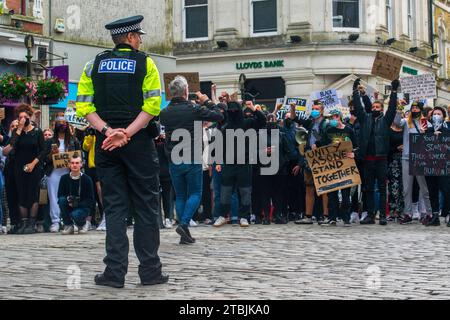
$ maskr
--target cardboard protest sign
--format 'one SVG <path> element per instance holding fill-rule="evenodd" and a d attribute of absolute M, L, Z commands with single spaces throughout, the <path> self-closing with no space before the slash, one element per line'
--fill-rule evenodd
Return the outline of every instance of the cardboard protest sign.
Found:
<path fill-rule="evenodd" d="M 402 92 L 405 94 L 409 94 L 409 98 L 412 100 L 429 99 L 433 99 L 437 97 L 436 84 L 435 74 L 423 74 L 423 75 L 404 77 L 400 79 Z"/>
<path fill-rule="evenodd" d="M 401 69 L 403 62 L 403 60 L 394 56 L 381 52 L 377 52 L 373 66 L 372 71 L 372 75 L 378 76 L 392 81 L 398 79 Z"/>
<path fill-rule="evenodd" d="M 0 120 L 6 119 L 5 118 L 5 108 L 0 108 Z"/>
<path fill-rule="evenodd" d="M 164 73 L 164 80 L 166 96 L 166 100 L 171 100 L 172 98 L 170 94 L 169 87 L 170 82 L 174 80 L 177 76 L 181 76 L 185 77 L 188 83 L 190 93 L 194 93 L 200 91 L 201 91 L 200 86 L 199 72 L 196 73 Z"/>
<path fill-rule="evenodd" d="M 81 151 L 72 151 L 68 152 L 60 153 L 52 155 L 54 169 L 67 168 L 69 168 L 70 160 L 74 155 L 78 155 L 81 156 Z"/>
<path fill-rule="evenodd" d="M 75 103 L 74 101 L 70 101 L 69 100 L 67 109 L 65 111 L 65 118 L 69 124 L 78 129 L 83 131 L 89 127 L 89 123 L 86 119 L 82 117 L 78 117 L 76 114 L 76 110 Z"/>
<path fill-rule="evenodd" d="M 313 151 L 306 152 L 305 155 L 312 172 L 317 194 L 322 195 L 361 184 L 361 180 L 359 172 L 354 159 L 345 158 L 345 153 L 353 152 L 353 147 L 351 141 L 347 141 L 319 148 Z"/>
<path fill-rule="evenodd" d="M 288 98 L 284 97 L 286 98 L 281 98 L 277 99 L 276 104 L 283 104 L 283 107 L 278 111 L 277 116 L 277 120 L 282 120 L 285 118 L 286 114 L 290 112 L 290 104 L 295 102 L 296 106 L 296 113 L 297 117 L 304 117 L 306 113 L 306 106 L 307 100 L 299 98 Z"/>
<path fill-rule="evenodd" d="M 450 176 L 450 133 L 443 133 L 437 136 L 433 134 L 411 134 L 410 137 L 410 175 L 425 176 Z"/>
<path fill-rule="evenodd" d="M 323 103 L 324 107 L 326 110 L 330 110 L 340 105 L 340 101 L 338 97 L 337 90 L 335 89 L 331 89 L 323 91 L 322 91 L 318 93 L 318 97 L 317 98 Z"/>

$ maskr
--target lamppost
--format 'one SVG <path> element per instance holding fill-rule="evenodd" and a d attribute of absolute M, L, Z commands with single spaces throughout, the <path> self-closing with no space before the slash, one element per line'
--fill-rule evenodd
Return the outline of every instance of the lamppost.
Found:
<path fill-rule="evenodd" d="M 32 58 L 33 58 L 32 54 L 32 50 L 34 47 L 34 37 L 31 35 L 27 35 L 24 42 L 25 46 L 27 49 L 27 57 L 26 55 L 27 63 L 27 72 L 26 74 L 27 78 L 31 78 L 32 76 Z"/>
<path fill-rule="evenodd" d="M 245 74 L 241 74 L 239 77 L 239 83 L 241 94 L 241 98 L 244 102 L 245 98 L 246 92 L 245 86 L 245 83 L 247 79 Z"/>

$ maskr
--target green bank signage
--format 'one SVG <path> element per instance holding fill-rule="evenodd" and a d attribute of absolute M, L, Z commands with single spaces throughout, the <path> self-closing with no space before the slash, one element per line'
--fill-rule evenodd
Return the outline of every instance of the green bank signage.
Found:
<path fill-rule="evenodd" d="M 282 68 L 284 68 L 284 60 L 268 60 L 270 61 L 249 62 L 240 62 L 236 63 L 236 69 L 239 70 L 247 70 L 252 69 L 256 70 L 261 69 Z"/>

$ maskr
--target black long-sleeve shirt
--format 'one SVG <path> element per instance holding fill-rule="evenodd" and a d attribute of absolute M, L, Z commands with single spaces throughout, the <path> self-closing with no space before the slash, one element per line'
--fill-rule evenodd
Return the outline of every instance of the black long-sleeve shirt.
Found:
<path fill-rule="evenodd" d="M 94 192 L 93 183 L 91 178 L 85 174 L 81 175 L 80 179 L 76 180 L 72 179 L 69 174 L 67 174 L 62 176 L 60 182 L 58 190 L 58 198 L 72 196 L 80 198 L 79 205 L 80 208 L 91 208 L 94 204 Z"/>

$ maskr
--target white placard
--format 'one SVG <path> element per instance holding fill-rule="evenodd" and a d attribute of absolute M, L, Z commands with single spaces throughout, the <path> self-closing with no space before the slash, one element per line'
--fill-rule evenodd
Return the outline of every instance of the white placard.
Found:
<path fill-rule="evenodd" d="M 78 117 L 76 114 L 76 108 L 74 107 L 69 105 L 69 106 L 65 111 L 65 118 L 69 124 L 78 129 L 83 131 L 89 127 L 89 123 L 86 119 L 82 117 Z"/>
<path fill-rule="evenodd" d="M 400 79 L 402 92 L 410 94 L 410 100 L 433 99 L 437 97 L 436 86 L 436 80 L 434 74 L 423 74 L 423 75 L 404 77 Z"/>

